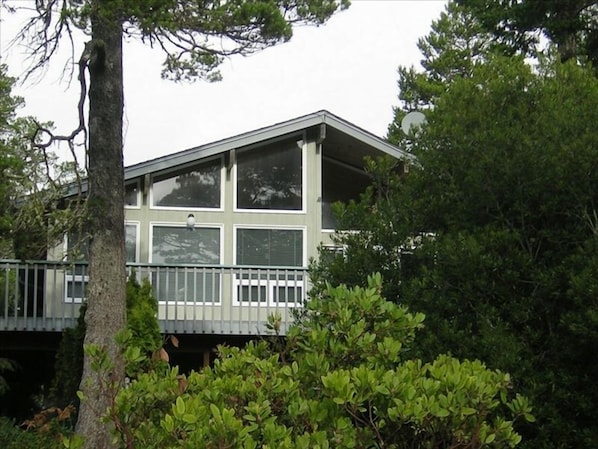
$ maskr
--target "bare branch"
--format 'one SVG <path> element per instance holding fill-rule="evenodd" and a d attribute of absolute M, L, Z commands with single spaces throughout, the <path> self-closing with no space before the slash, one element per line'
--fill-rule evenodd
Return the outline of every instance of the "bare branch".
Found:
<path fill-rule="evenodd" d="M 36 0 L 35 5 L 35 15 L 29 18 L 21 30 L 11 41 L 11 45 L 26 44 L 27 60 L 30 64 L 22 76 L 21 82 L 23 83 L 32 78 L 34 74 L 38 74 L 46 68 L 50 60 L 59 50 L 62 39 L 66 38 L 70 44 L 71 56 L 68 61 L 73 61 L 75 43 L 71 21 L 66 18 L 69 5 L 68 0 Z M 69 80 L 73 77 L 74 66 L 67 64 L 64 72 Z M 14 7 L 15 11 L 31 10 L 30 8 L 20 7 Z"/>
<path fill-rule="evenodd" d="M 48 128 L 35 121 L 36 128 L 31 140 L 33 147 L 38 149 L 43 152 L 47 170 L 49 175 L 50 171 L 47 154 L 47 149 L 54 144 L 58 142 L 66 142 L 76 167 L 80 167 L 75 149 L 75 140 L 79 134 L 83 134 L 83 146 L 87 155 L 87 136 L 88 134 L 85 119 L 85 112 L 84 108 L 87 95 L 87 86 L 85 70 L 88 65 L 91 55 L 91 46 L 89 42 L 85 47 L 78 64 L 79 68 L 79 73 L 78 77 L 80 85 L 80 93 L 77 107 L 78 115 L 78 125 L 69 135 L 56 135 Z M 78 187 L 82 185 L 82 181 L 79 172 L 76 168 L 74 170 Z M 87 170 L 87 163 L 85 167 Z"/>

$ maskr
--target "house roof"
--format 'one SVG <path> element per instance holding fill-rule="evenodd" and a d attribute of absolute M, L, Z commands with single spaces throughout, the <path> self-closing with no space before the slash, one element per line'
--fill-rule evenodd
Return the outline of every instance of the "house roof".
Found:
<path fill-rule="evenodd" d="M 341 138 L 346 142 L 351 141 L 362 146 L 368 147 L 401 159 L 415 159 L 414 156 L 402 150 L 379 137 L 325 110 L 317 112 L 224 139 L 171 154 L 129 166 L 125 168 L 125 180 L 133 179 L 147 174 L 182 165 L 201 159 L 248 146 L 323 125 L 326 127 L 325 134 L 330 127 L 333 134 L 337 140 Z"/>
<path fill-rule="evenodd" d="M 307 130 L 316 129 L 328 150 L 328 154 L 352 164 L 358 165 L 363 161 L 363 157 L 375 151 L 381 152 L 397 158 L 415 161 L 415 156 L 400 149 L 396 146 L 377 136 L 325 110 L 316 112 L 255 130 L 146 161 L 125 167 L 124 177 L 126 181 L 164 170 L 187 164 L 204 158 L 221 154 L 234 149 L 239 149 Z M 76 194 L 80 191 L 86 192 L 88 187 L 87 178 L 80 185 L 74 184 L 67 186 L 65 198 Z"/>

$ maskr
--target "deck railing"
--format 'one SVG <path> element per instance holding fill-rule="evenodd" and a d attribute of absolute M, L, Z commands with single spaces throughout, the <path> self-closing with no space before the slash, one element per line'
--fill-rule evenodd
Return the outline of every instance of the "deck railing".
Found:
<path fill-rule="evenodd" d="M 134 272 L 138 280 L 148 279 L 152 286 L 152 292 L 158 301 L 158 320 L 163 333 L 205 333 L 221 335 L 255 335 L 267 333 L 266 325 L 269 315 L 280 316 L 280 330 L 283 335 L 293 319 L 293 310 L 302 307 L 308 290 L 307 269 L 290 267 L 262 267 L 201 265 L 126 264 L 129 277 Z M 75 326 L 81 305 L 85 300 L 86 287 L 89 280 L 87 263 L 69 263 L 65 262 L 0 260 L 0 331 L 61 331 L 66 328 Z"/>

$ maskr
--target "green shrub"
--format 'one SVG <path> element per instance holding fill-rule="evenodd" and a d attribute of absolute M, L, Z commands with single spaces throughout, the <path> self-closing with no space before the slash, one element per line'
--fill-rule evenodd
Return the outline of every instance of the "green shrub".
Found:
<path fill-rule="evenodd" d="M 55 373 L 50 390 L 49 400 L 51 404 L 60 407 L 65 407 L 70 404 L 78 405 L 77 391 L 78 391 L 83 368 L 83 345 L 85 334 L 85 318 L 86 304 L 82 304 L 76 327 L 65 329 L 56 355 L 55 364 Z"/>
<path fill-rule="evenodd" d="M 152 286 L 147 278 L 143 279 L 141 283 L 137 281 L 135 272 L 133 271 L 127 283 L 127 290 L 126 294 L 127 302 L 127 326 L 132 335 L 132 339 L 130 343 L 140 348 L 144 353 L 151 354 L 160 348 L 163 342 L 157 319 L 158 303 L 156 299 L 152 294 Z"/>
<path fill-rule="evenodd" d="M 0 446 L 4 449 L 59 449 L 63 448 L 60 436 L 55 434 L 41 432 L 36 430 L 25 430 L 17 426 L 13 420 L 6 417 L 0 417 Z"/>
<path fill-rule="evenodd" d="M 120 447 L 169 448 L 193 447 L 214 448 L 354 448 L 377 447 L 410 448 L 513 448 L 521 439 L 513 427 L 515 419 L 533 421 L 526 399 L 512 393 L 510 375 L 488 369 L 479 361 L 461 361 L 444 355 L 429 363 L 409 357 L 409 347 L 423 321 L 422 314 L 411 314 L 406 308 L 387 301 L 380 294 L 382 281 L 376 276 L 370 278 L 367 288 L 328 287 L 321 295 L 308 303 L 300 320 L 288 333 L 286 340 L 251 342 L 243 349 L 222 347 L 213 368 L 183 376 L 174 368 L 143 373 L 126 388 L 120 390 L 109 416 L 119 431 Z"/>

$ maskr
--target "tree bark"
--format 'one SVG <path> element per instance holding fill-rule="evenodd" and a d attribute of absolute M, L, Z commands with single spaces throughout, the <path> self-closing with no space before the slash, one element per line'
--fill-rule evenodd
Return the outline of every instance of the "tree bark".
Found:
<path fill-rule="evenodd" d="M 89 117 L 88 228 L 90 239 L 89 279 L 87 294 L 86 328 L 85 345 L 96 345 L 104 351 L 111 363 L 110 370 L 92 370 L 90 356 L 85 355 L 83 373 L 80 387 L 85 397 L 81 404 L 76 430 L 85 440 L 85 448 L 102 449 L 111 447 L 110 426 L 102 422 L 101 418 L 111 404 L 117 387 L 121 385 L 124 378 L 124 364 L 120 350 L 115 342 L 115 335 L 126 327 L 126 294 L 124 208 L 124 178 L 122 128 L 123 105 L 122 38 L 122 26 L 118 11 L 114 11 L 110 0 L 94 0 L 92 4 L 92 38 L 86 48 L 90 78 L 89 99 Z"/>

